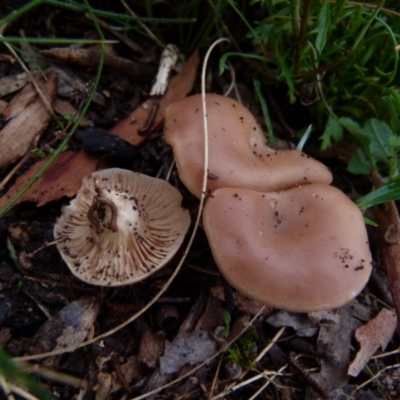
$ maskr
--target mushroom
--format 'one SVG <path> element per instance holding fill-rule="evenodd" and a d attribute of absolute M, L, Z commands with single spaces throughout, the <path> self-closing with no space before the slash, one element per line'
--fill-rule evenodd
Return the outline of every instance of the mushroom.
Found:
<path fill-rule="evenodd" d="M 311 312 L 332 309 L 343 305 L 355 297 L 363 288 L 367 282 L 371 271 L 371 258 L 366 230 L 360 210 L 343 192 L 329 185 L 316 183 L 294 187 L 284 191 L 264 193 L 242 188 L 222 188 L 215 191 L 205 205 L 203 216 L 203 224 L 216 263 L 226 280 L 241 293 L 261 303 L 277 308 L 295 312 Z"/>
<path fill-rule="evenodd" d="M 55 238 L 60 240 L 57 246 L 60 253 L 74 275 L 85 282 L 96 285 L 113 286 L 127 285 L 143 280 L 166 264 L 178 250 L 190 225 L 189 212 L 181 207 L 182 197 L 177 189 L 162 180 L 126 170 L 114 168 L 96 172 L 85 178 L 76 197 L 68 206 L 64 207 L 62 214 L 55 225 L 54 234 Z"/>
<path fill-rule="evenodd" d="M 322 183 L 329 184 L 332 179 L 332 175 L 324 165 L 297 150 L 273 150 L 266 145 L 266 139 L 252 114 L 241 104 L 230 98 L 214 94 L 207 94 L 206 98 L 209 135 L 209 161 L 207 190 L 211 191 L 223 187 L 241 187 L 265 192 L 277 191 L 308 183 Z M 165 116 L 165 140 L 172 146 L 180 178 L 186 186 L 195 196 L 200 197 L 204 170 L 204 134 L 201 99 L 201 95 L 194 95 L 173 103 L 167 108 Z"/>

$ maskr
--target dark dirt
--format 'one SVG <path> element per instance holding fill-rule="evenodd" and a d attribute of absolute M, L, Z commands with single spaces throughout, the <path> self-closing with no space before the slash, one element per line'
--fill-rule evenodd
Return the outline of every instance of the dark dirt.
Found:
<path fill-rule="evenodd" d="M 222 355 L 159 394 L 157 398 L 170 399 L 206 399 L 221 393 L 231 384 L 240 383 L 264 371 L 276 371 L 288 362 L 289 352 L 311 356 L 300 358 L 300 364 L 317 372 L 321 369 L 320 359 L 330 357 L 317 343 L 317 334 L 304 338 L 290 325 L 265 357 L 257 363 L 252 362 L 280 329 L 266 322 L 269 311 L 256 318 L 252 326 L 244 336 L 245 340 L 232 347 L 236 350 L 224 352 L 228 341 L 236 335 L 254 315 L 249 305 L 239 307 L 230 287 L 220 276 L 211 255 L 204 232 L 200 229 L 182 270 L 166 292 L 152 307 L 136 320 L 107 338 L 69 353 L 32 362 L 86 381 L 86 388 L 71 384 L 65 378 L 49 379 L 40 373 L 36 375 L 52 399 L 120 399 L 133 398 L 156 388 L 191 370 L 189 366 L 170 374 L 160 374 L 159 358 L 164 352 L 166 341 L 173 343 L 176 338 L 193 331 L 207 332 L 207 339 Z M 169 265 L 145 281 L 128 287 L 104 288 L 87 285 L 75 278 L 62 260 L 55 246 L 47 247 L 31 257 L 22 258 L 53 239 L 53 226 L 63 206 L 71 200 L 65 198 L 39 207 L 29 201 L 16 205 L 0 222 L 0 345 L 12 357 L 20 357 L 53 350 L 66 328 L 80 324 L 81 313 L 91 311 L 94 321 L 86 336 L 93 338 L 121 324 L 141 309 L 156 295 L 173 271 L 183 253 L 179 251 Z M 155 130 L 143 144 L 135 148 L 120 141 L 116 143 L 106 136 L 100 145 L 89 128 L 81 127 L 81 132 L 72 138 L 69 149 L 84 150 L 97 156 L 99 168 L 118 166 L 153 176 L 159 173 L 160 168 L 172 164 L 172 152 L 163 140 L 162 127 Z M 147 77 L 136 83 L 122 74 L 105 73 L 97 90 L 102 100 L 92 104 L 86 117 L 96 129 L 105 132 L 147 99 L 152 80 Z M 42 5 L 7 28 L 7 35 L 17 36 L 22 28 L 28 37 L 95 37 L 95 31 L 91 23 L 82 16 Z M 350 380 L 348 384 L 331 395 L 334 399 L 400 399 L 398 368 L 385 372 L 376 382 L 357 392 L 355 388 L 369 378 L 368 371 Z M 268 95 L 273 114 L 275 131 L 284 139 L 293 141 L 292 132 L 309 124 L 307 108 L 299 105 L 289 107 L 279 87 L 274 87 Z M 270 385 L 257 399 L 287 399 L 318 398 L 309 388 L 296 368 L 288 368 L 293 373 L 275 379 L 277 386 Z M 309 151 L 329 166 L 334 174 L 334 183 L 347 193 L 351 193 L 351 188 L 366 188 L 370 183 L 345 173 L 343 163 L 333 154 L 321 157 L 316 143 L 311 143 Z M 130 31 L 130 38 L 147 51 L 145 56 L 133 52 L 120 43 L 112 48 L 118 56 L 147 62 L 148 67 L 156 70 L 161 50 L 134 31 Z M 246 72 L 246 66 L 239 61 L 235 67 L 240 90 L 251 110 L 261 119 L 261 114 L 252 95 L 251 77 Z M 359 300 L 368 316 L 358 317 L 364 324 L 380 310 L 379 302 L 367 295 L 372 291 L 379 292 L 371 284 Z M 248 399 L 267 381 L 260 378 L 220 398 Z M 175 170 L 170 181 L 184 195 L 184 204 L 190 211 L 194 220 L 199 202 L 184 188 Z M 58 61 L 57 66 L 68 73 L 72 71 L 83 83 L 93 82 L 95 71 Z M 53 142 L 57 124 L 52 121 L 36 146 L 47 151 L 46 144 L 51 142 L 54 148 L 60 141 Z M 231 332 L 226 340 L 215 334 L 215 328 L 225 325 L 223 310 L 231 312 Z M 17 63 L 0 61 L 0 77 L 22 72 Z M 383 360 L 372 361 L 372 368 L 375 372 L 384 367 L 398 362 L 398 354 Z M 2 1 L 0 15 L 5 15 L 26 2 Z M 229 83 L 217 75 L 213 66 L 214 83 L 210 91 L 221 92 L 221 88 Z M 117 12 L 123 11 L 118 2 L 98 1 L 96 8 L 110 7 Z M 23 175 L 36 160 L 32 158 L 18 171 L 17 177 Z M 251 369 L 243 378 L 235 372 L 239 362 L 241 370 Z M 387 350 L 396 349 L 399 343 L 396 335 Z M 66 99 L 75 106 L 80 103 L 80 99 L 72 96 Z M 353 358 L 358 345 L 352 336 L 351 346 Z M 225 300 L 211 292 L 217 287 L 224 294 Z M 1 178 L 9 172 L 10 166 L 1 171 Z M 2 99 L 9 102 L 15 94 L 11 94 Z M 57 313 L 67 309 L 68 318 Z M 76 305 L 74 312 L 66 308 L 72 304 Z M 12 186 L 14 179 L 7 186 L 2 195 Z M 8 52 L 2 45 L 0 55 Z M 387 281 L 384 276 L 383 284 L 387 291 Z M 172 36 L 170 27 L 165 34 Z M 374 257 L 379 252 L 373 247 Z M 240 354 L 239 360 L 231 355 Z M 319 320 L 317 327 L 325 321 Z"/>

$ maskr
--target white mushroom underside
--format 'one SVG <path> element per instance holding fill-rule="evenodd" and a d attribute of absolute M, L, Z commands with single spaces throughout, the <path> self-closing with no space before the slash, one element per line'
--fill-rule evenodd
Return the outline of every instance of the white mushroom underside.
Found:
<path fill-rule="evenodd" d="M 129 171 L 113 169 L 97 172 L 86 178 L 76 198 L 65 208 L 55 227 L 54 234 L 55 238 L 66 238 L 57 245 L 63 258 L 77 277 L 91 284 L 115 286 L 124 285 L 140 281 L 167 263 L 179 249 L 190 223 L 189 212 L 180 206 L 182 198 L 179 192 L 166 182 Z M 116 221 L 116 233 L 111 230 L 111 221 L 114 217 L 110 206 L 103 207 L 104 216 L 96 227 L 88 219 L 87 215 L 96 194 L 94 180 L 96 179 L 101 190 L 101 196 L 114 204 L 117 210 Z"/>

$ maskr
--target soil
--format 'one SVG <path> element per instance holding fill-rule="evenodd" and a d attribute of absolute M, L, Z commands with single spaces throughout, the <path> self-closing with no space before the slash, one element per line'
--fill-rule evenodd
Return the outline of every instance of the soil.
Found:
<path fill-rule="evenodd" d="M 26 357 L 58 350 L 58 354 L 28 360 L 30 374 L 35 366 L 34 375 L 50 399 L 125 399 L 129 398 L 202 399 L 251 399 L 260 390 L 259 399 L 282 399 L 323 398 L 329 391 L 331 399 L 400 399 L 398 354 L 372 360 L 357 377 L 347 377 L 347 367 L 359 348 L 353 332 L 374 318 L 382 308 L 381 300 L 393 304 L 388 289 L 388 281 L 380 266 L 378 239 L 371 235 L 371 245 L 377 271 L 363 293 L 348 305 L 322 317 L 283 313 L 257 305 L 235 292 L 218 272 L 203 230 L 199 229 L 181 270 L 161 297 L 135 320 L 132 316 L 143 309 L 163 288 L 184 254 L 188 239 L 170 263 L 151 277 L 134 285 L 113 288 L 87 285 L 74 277 L 54 245 L 38 249 L 53 241 L 54 223 L 74 195 L 47 198 L 48 183 L 42 183 L 42 205 L 38 206 L 39 199 L 16 204 L 0 221 L 0 346 L 11 356 L 24 361 Z M 82 151 L 94 160 L 95 168 L 120 167 L 152 176 L 166 177 L 174 156 L 164 140 L 162 122 L 146 133 L 144 142 L 134 147 L 108 134 L 111 129 L 149 99 L 149 91 L 158 67 L 161 49 L 143 36 L 130 30 L 129 38 L 145 51 L 141 55 L 120 42 L 112 45 L 113 55 L 147 66 L 149 71 L 135 78 L 123 69 L 118 74 L 106 69 L 100 80 L 95 99 L 85 116 L 85 121 L 68 143 L 68 151 Z M 7 27 L 7 36 L 19 36 L 22 29 L 27 37 L 97 37 L 92 23 L 82 15 L 42 5 Z M 60 71 L 75 80 L 74 94 L 57 95 L 77 109 L 81 108 L 97 72 L 88 66 L 57 60 L 42 59 L 39 51 L 56 46 L 24 46 L 43 68 L 57 68 L 61 88 Z M 292 134 L 309 123 L 308 108 L 299 104 L 288 105 L 281 87 L 274 85 L 268 93 L 276 135 L 286 143 L 295 141 Z M 344 162 L 339 160 L 337 149 L 325 154 L 319 152 L 317 143 L 310 143 L 307 151 L 332 168 L 334 184 L 347 193 L 367 192 L 370 181 L 347 174 Z M 251 78 L 243 61 L 236 61 L 237 83 L 242 99 L 260 122 L 263 117 L 253 96 Z M 52 117 L 35 146 L 35 155 L 50 154 L 61 142 L 63 134 Z M 180 181 L 174 168 L 169 181 L 183 194 L 183 203 L 195 221 L 199 203 Z M 24 72 L 3 45 L 0 54 L 0 78 Z M 39 160 L 31 155 L 1 192 L 4 199 L 16 183 Z M 229 85 L 229 77 L 217 75 L 216 61 L 211 63 L 211 84 L 208 90 L 220 93 Z M 0 9 L 3 16 L 15 9 L 18 2 L 4 1 Z M 387 351 L 398 349 L 398 336 L 388 338 Z M 387 366 L 392 366 L 370 383 L 358 389 L 369 378 Z M 4 178 L 16 164 L 17 160 L 2 168 L 0 178 Z M 12 92 L 1 99 L 8 104 L 19 92 Z M 96 338 L 125 323 L 124 327 L 107 336 Z M 99 1 L 96 8 L 111 7 L 111 2 Z M 199 90 L 198 72 L 191 94 Z M 124 12 L 119 4 L 112 4 L 114 12 Z M 63 347 L 78 346 L 74 351 L 62 352 Z M 94 342 L 80 347 L 83 342 L 94 338 Z M 279 314 L 281 323 L 269 318 Z M 106 33 L 107 39 L 116 39 L 112 34 Z M 169 27 L 165 36 L 173 36 Z M 190 360 L 180 366 L 180 359 Z M 2 128 L 8 122 L 3 117 Z M 33 72 L 35 63 L 28 65 Z M 56 371 L 52 377 L 47 371 Z"/>

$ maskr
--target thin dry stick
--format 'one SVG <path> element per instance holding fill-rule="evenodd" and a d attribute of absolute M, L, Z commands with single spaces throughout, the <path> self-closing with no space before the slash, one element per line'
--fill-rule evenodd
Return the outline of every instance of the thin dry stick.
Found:
<path fill-rule="evenodd" d="M 8 400 L 16 400 L 11 392 L 11 391 L 7 382 L 4 377 L 5 376 L 0 375 L 0 386 Z"/>
<path fill-rule="evenodd" d="M 392 351 L 379 354 L 371 357 L 371 359 L 377 359 L 389 356 L 400 353 L 400 347 Z"/>
<path fill-rule="evenodd" d="M 222 362 L 223 358 L 223 355 L 221 355 L 217 366 L 216 373 L 215 371 L 214 377 L 210 390 L 209 394 L 208 399 L 209 400 L 212 398 L 215 387 L 218 377 Z"/>
<path fill-rule="evenodd" d="M 285 327 L 281 327 L 281 328 L 272 339 L 268 344 L 260 353 L 255 359 L 254 361 L 255 363 L 259 362 L 270 349 L 279 339 L 282 335 L 285 330 Z"/>
<path fill-rule="evenodd" d="M 70 352 L 75 351 L 76 349 L 84 347 L 103 339 L 113 334 L 128 325 L 135 320 L 150 308 L 162 295 L 168 288 L 179 272 L 189 252 L 195 237 L 200 221 L 205 198 L 205 194 L 207 181 L 208 157 L 208 151 L 204 151 L 204 167 L 202 194 L 199 208 L 195 224 L 188 243 L 180 261 L 171 276 L 157 294 L 153 298 L 150 302 L 146 304 L 143 308 L 131 317 L 116 327 L 94 338 L 81 343 L 77 345 L 44 353 L 14 358 L 18 361 L 26 361 L 40 359 Z M 208 137 L 207 120 L 205 114 L 206 110 L 205 105 L 205 96 L 204 99 L 204 122 L 205 140 L 204 144 L 208 150 Z M 208 53 L 206 54 L 205 63 L 208 59 L 210 51 L 219 43 L 228 39 L 219 39 L 211 46 Z M 205 91 L 205 72 L 204 63 L 203 67 L 202 80 L 203 78 L 202 87 Z"/>
<path fill-rule="evenodd" d="M 194 230 L 184 254 L 177 268 L 180 268 L 185 260 L 193 241 L 199 225 L 206 197 L 207 179 L 207 174 L 209 161 L 208 156 L 208 134 L 207 111 L 205 93 L 206 71 L 208 60 L 213 49 L 220 43 L 229 39 L 222 38 L 215 41 L 210 47 L 207 52 L 203 63 L 201 79 L 202 103 L 204 138 L 204 167 L 202 185 L 202 192 Z M 134 399 L 145 398 L 154 392 L 155 394 L 164 388 L 164 387 L 155 389 L 156 390 L 145 394 L 144 397 L 140 396 Z M 188 376 L 198 369 L 201 365 L 192 370 Z M 178 382 L 186 376 L 186 375 L 175 380 Z M 219 352 L 209 359 L 210 360 L 219 354 Z M 172 383 L 164 386 L 169 387 Z"/>
<path fill-rule="evenodd" d="M 372 377 L 363 383 L 361 385 L 357 386 L 356 391 L 357 391 L 368 384 L 376 379 L 383 373 L 387 370 L 390 369 L 395 368 L 399 368 L 400 366 L 400 364 L 395 364 L 386 367 L 382 369 Z"/>
<path fill-rule="evenodd" d="M 24 399 L 29 400 L 39 400 L 38 398 L 32 395 L 20 387 L 14 384 L 10 383 L 9 386 L 13 393 L 17 394 L 19 396 Z M 12 400 L 11 399 L 11 398 L 8 399 Z"/>
<path fill-rule="evenodd" d="M 257 397 L 259 395 L 271 384 L 277 375 L 273 375 L 271 378 L 267 377 L 266 378 L 267 381 L 253 394 L 249 400 L 255 400 Z M 288 365 L 283 365 L 277 372 L 280 374 L 287 366 Z"/>
<path fill-rule="evenodd" d="M 287 364 L 285 364 L 281 369 L 276 372 L 274 371 L 265 371 L 257 375 L 252 377 L 247 380 L 240 383 L 231 388 L 228 389 L 214 397 L 210 400 L 216 400 L 226 396 L 226 395 L 230 394 L 239 389 L 249 384 L 259 380 L 263 378 L 268 379 L 273 379 L 277 376 L 279 376 L 283 375 L 282 372 L 287 366 Z"/>
<path fill-rule="evenodd" d="M 86 388 L 89 386 L 87 380 L 80 378 L 61 372 L 53 370 L 48 369 L 37 364 L 33 365 L 23 363 L 22 366 L 27 373 L 33 373 L 41 378 L 49 380 L 77 388 Z"/>
<path fill-rule="evenodd" d="M 277 342 L 283 333 L 286 327 L 282 327 L 275 335 L 267 345 L 253 361 L 254 362 L 256 363 L 260 361 L 270 349 L 274 343 L 275 344 Z M 242 372 L 238 380 L 242 380 L 244 377 L 249 371 L 249 369 L 247 369 Z M 237 386 L 237 384 L 233 384 L 229 386 L 225 389 L 224 393 L 229 392 L 232 388 Z"/>

